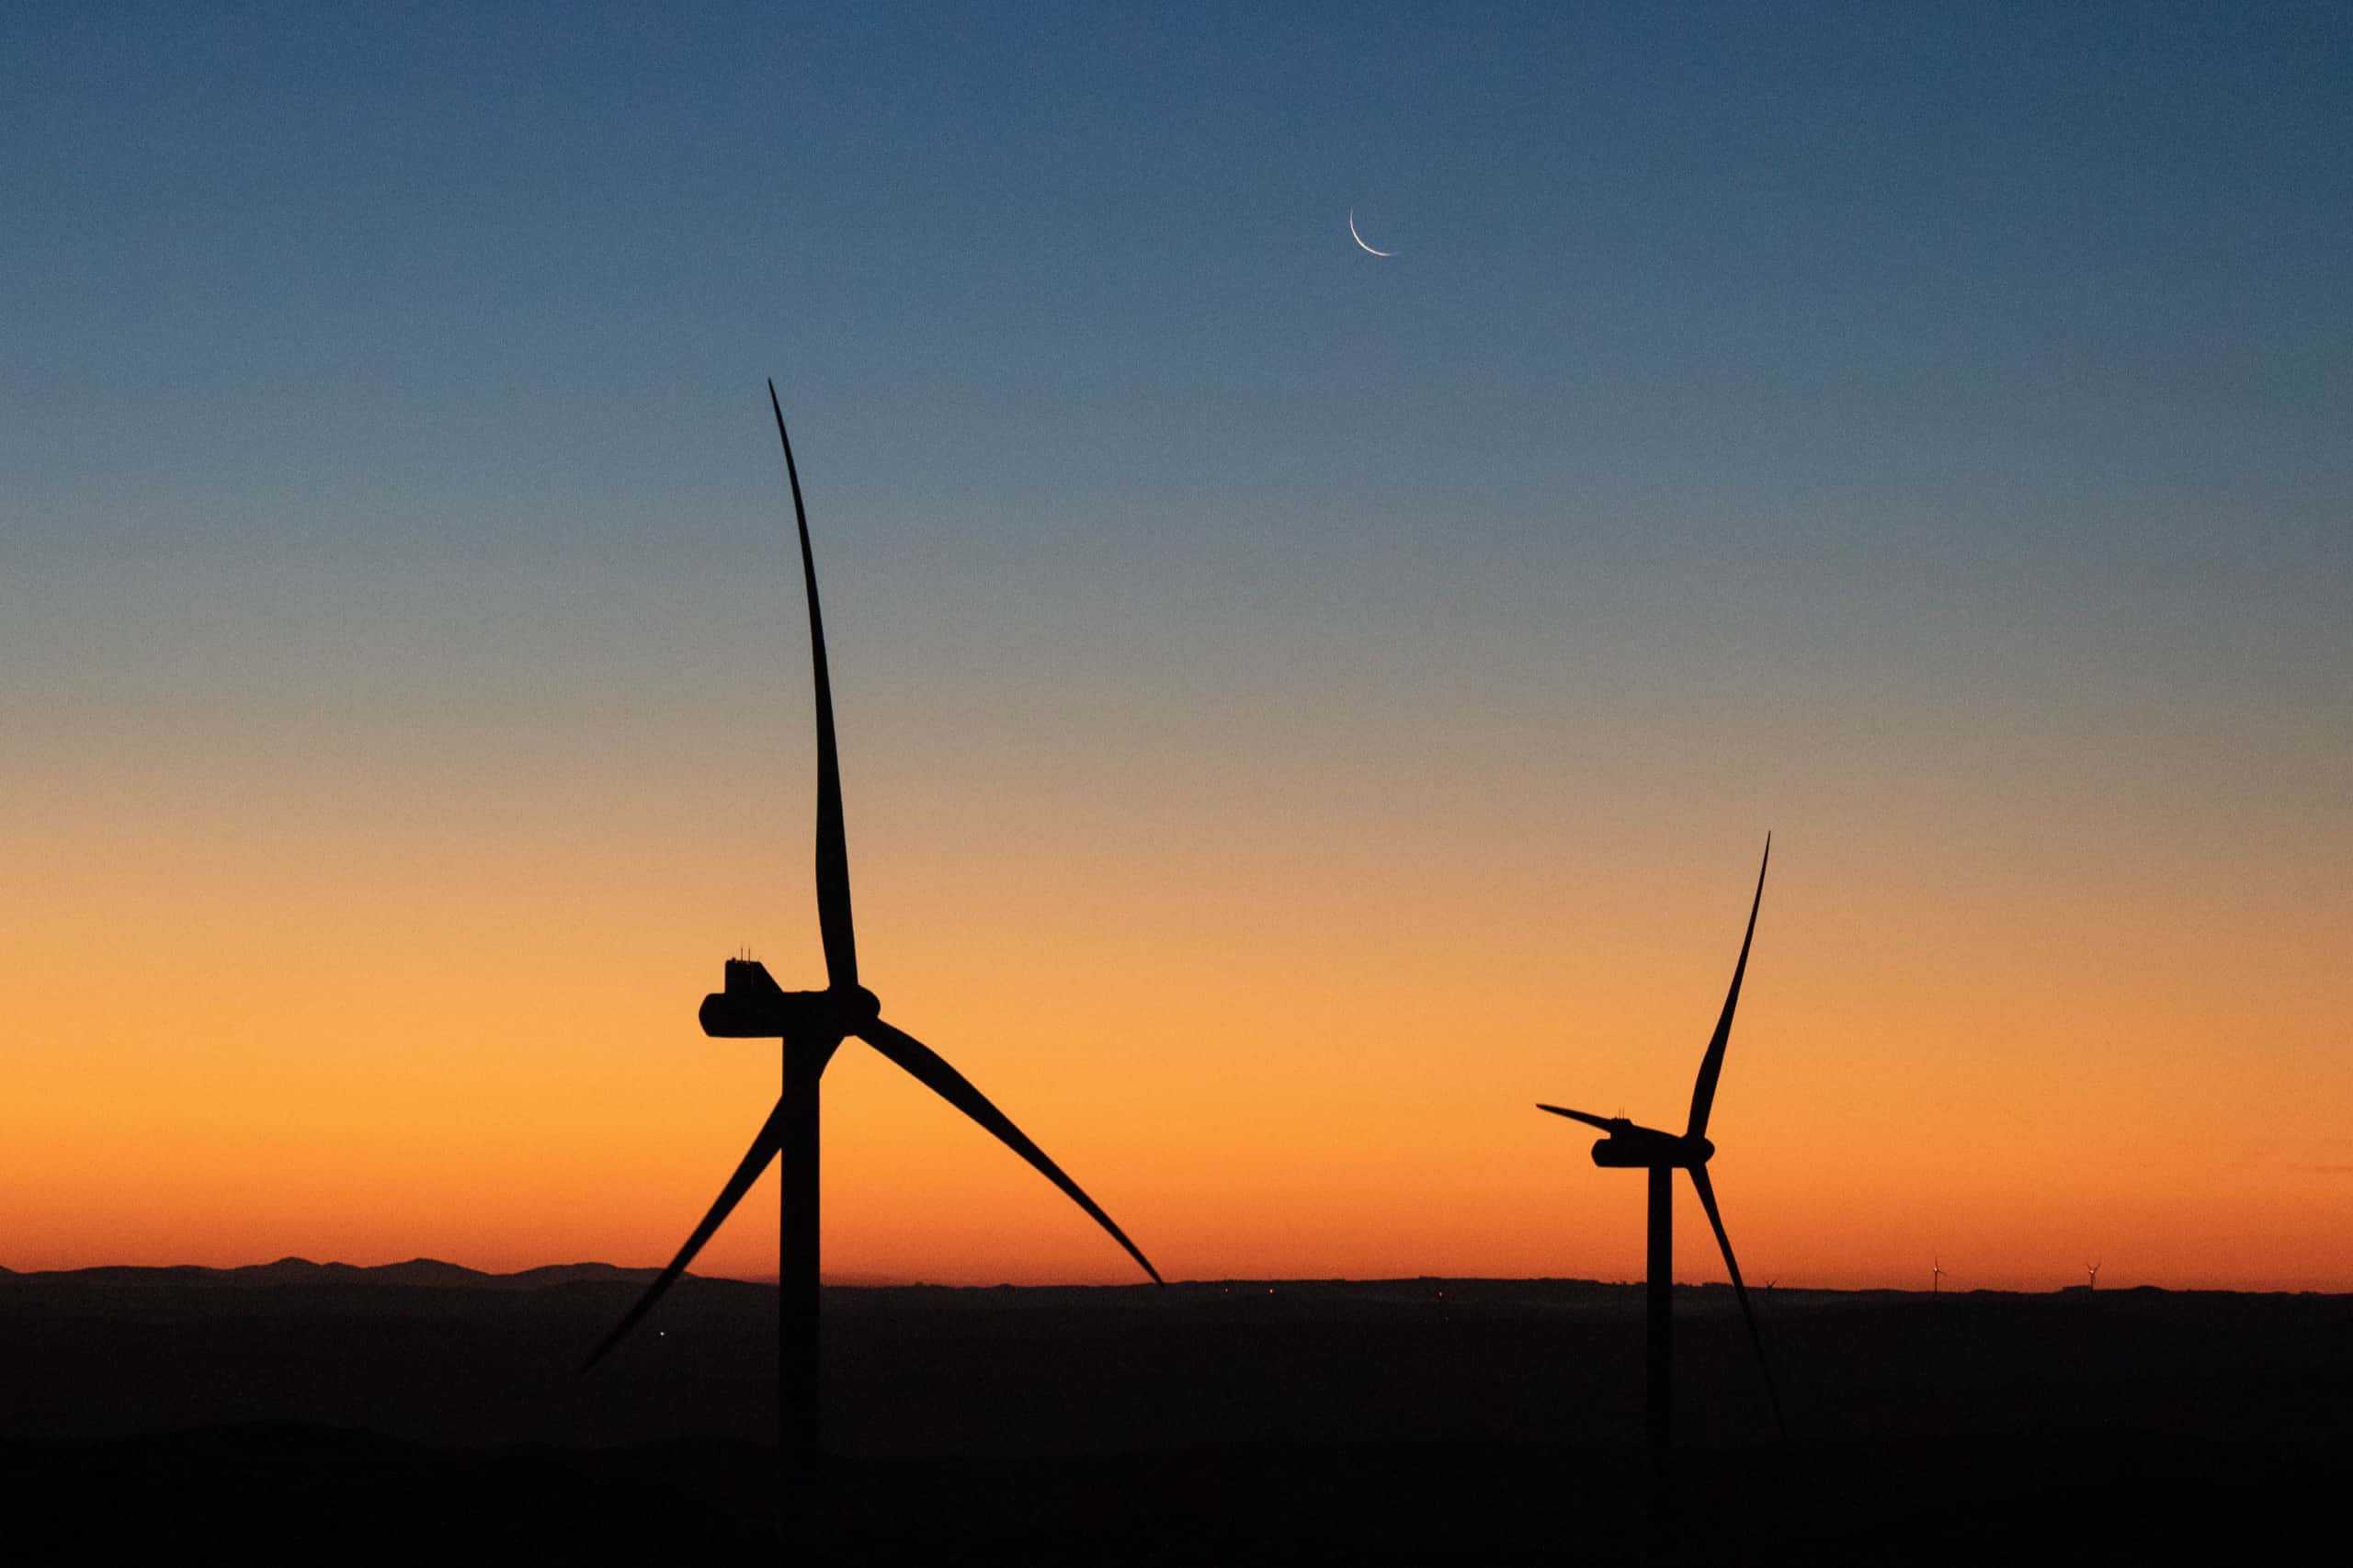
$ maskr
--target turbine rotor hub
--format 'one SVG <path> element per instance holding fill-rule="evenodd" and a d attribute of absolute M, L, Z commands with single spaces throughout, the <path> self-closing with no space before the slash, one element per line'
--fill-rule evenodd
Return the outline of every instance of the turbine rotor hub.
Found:
<path fill-rule="evenodd" d="M 875 994 L 861 985 L 832 991 L 827 994 L 835 1014 L 835 1021 L 845 1035 L 853 1034 L 880 1017 L 880 1002 Z"/>

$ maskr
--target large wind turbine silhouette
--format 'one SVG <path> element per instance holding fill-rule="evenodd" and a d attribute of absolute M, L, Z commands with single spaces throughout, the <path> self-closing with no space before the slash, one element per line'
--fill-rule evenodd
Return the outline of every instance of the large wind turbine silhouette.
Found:
<path fill-rule="evenodd" d="M 1158 1271 L 1105 1211 L 958 1071 L 919 1040 L 881 1019 L 878 997 L 859 983 L 834 715 L 813 558 L 797 469 L 772 380 L 767 386 L 794 506 L 808 608 L 813 674 L 817 766 L 815 885 L 827 983 L 823 991 L 784 992 L 757 960 L 726 960 L 722 992 L 705 997 L 699 1015 L 705 1034 L 722 1038 L 779 1038 L 784 1050 L 781 1098 L 710 1208 L 673 1259 L 585 1361 L 582 1370 L 594 1367 L 654 1306 L 774 1159 L 780 1157 L 780 1427 L 786 1452 L 813 1452 L 819 1445 L 820 1080 L 834 1052 L 847 1037 L 861 1040 L 996 1137 L 1078 1204 L 1158 1283 Z"/>
<path fill-rule="evenodd" d="M 1664 1452 L 1671 1438 L 1672 1218 L 1672 1174 L 1677 1167 L 1688 1171 L 1719 1244 L 1750 1337 L 1757 1354 L 1777 1426 L 1786 1437 L 1786 1426 L 1756 1322 L 1706 1167 L 1715 1150 L 1705 1135 L 1750 949 L 1770 849 L 1768 835 L 1746 929 L 1723 1008 L 1699 1070 L 1686 1131 L 1681 1134 L 1640 1126 L 1623 1117 L 1608 1118 L 1542 1103 L 1538 1108 L 1592 1126 L 1608 1134 L 1591 1149 L 1595 1165 L 1609 1168 L 1643 1168 L 1648 1172 L 1647 1392 L 1649 1437 L 1654 1450 Z"/>

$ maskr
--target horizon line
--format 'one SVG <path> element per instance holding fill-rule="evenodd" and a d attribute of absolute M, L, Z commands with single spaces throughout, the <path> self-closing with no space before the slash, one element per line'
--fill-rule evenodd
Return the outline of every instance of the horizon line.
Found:
<path fill-rule="evenodd" d="M 48 1268 L 18 1268 L 0 1264 L 0 1278 L 26 1279 L 97 1273 L 157 1273 L 235 1274 L 296 1267 L 325 1272 L 378 1273 L 423 1266 L 486 1279 L 515 1279 L 532 1275 L 577 1271 L 635 1277 L 658 1274 L 660 1265 L 623 1265 L 592 1258 L 541 1264 L 506 1270 L 483 1268 L 423 1255 L 383 1263 L 361 1264 L 290 1255 L 245 1264 L 96 1264 Z M 1571 1275 L 1370 1275 L 1230 1276 L 1170 1278 L 1167 1287 L 1395 1286 L 1411 1285 L 1570 1285 L 1611 1290 L 1643 1290 L 1642 1278 L 1617 1279 Z M 856 1272 L 820 1278 L 828 1289 L 865 1290 L 1148 1291 L 1155 1287 L 1141 1282 L 1051 1281 L 964 1283 Z M 1932 1290 L 1890 1285 L 1836 1286 L 1777 1281 L 1757 1292 L 1785 1290 L 1818 1295 L 2050 1295 L 2098 1293 L 2082 1281 L 2041 1287 L 1973 1286 Z M 2144 1282 L 2103 1287 L 2119 1293 L 2353 1295 L 2353 1288 L 2338 1290 L 2309 1286 L 2173 1286 Z M 771 1274 L 690 1273 L 684 1277 L 700 1281 L 776 1287 L 779 1278 Z M 1730 1281 L 1677 1278 L 1677 1289 L 1731 1290 Z"/>

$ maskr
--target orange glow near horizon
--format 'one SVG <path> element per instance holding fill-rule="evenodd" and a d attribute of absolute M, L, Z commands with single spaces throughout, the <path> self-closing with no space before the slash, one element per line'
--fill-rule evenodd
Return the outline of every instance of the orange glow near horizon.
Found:
<path fill-rule="evenodd" d="M 3 991 L 15 1040 L 0 1180 L 7 1267 L 255 1262 L 290 1254 L 369 1264 L 428 1255 L 494 1270 L 581 1259 L 662 1262 L 706 1206 L 776 1096 L 775 1048 L 701 1037 L 693 1012 L 729 951 L 748 941 L 789 986 L 818 975 L 802 803 L 748 764 L 686 777 L 577 761 L 550 763 L 541 808 L 520 813 L 503 772 L 438 779 L 432 809 L 364 790 L 305 816 L 265 779 L 173 798 L 59 776 L 55 832 L 19 857 Z M 1590 1133 L 1533 1110 L 1539 1098 L 1677 1126 L 1737 943 L 1769 803 L 1746 793 L 1668 823 L 1631 786 L 1528 815 L 1461 779 L 1404 783 L 1402 802 L 1327 791 L 1324 815 L 1298 814 L 1279 778 L 1255 829 L 1097 774 L 1049 788 L 995 778 L 986 806 L 907 755 L 849 767 L 850 829 L 864 966 L 888 1016 L 957 1064 L 1096 1195 L 1171 1278 L 1639 1275 L 1641 1184 L 1589 1164 Z M 2285 835 L 2263 861 L 2114 824 L 2115 839 L 2006 830 L 1999 806 L 1926 790 L 1868 819 L 1788 775 L 1773 792 L 1826 807 L 1778 813 L 1775 860 L 1713 1129 L 1718 1187 L 1747 1274 L 1792 1285 L 1925 1287 L 1933 1254 L 1952 1287 L 2055 1288 L 2102 1261 L 2101 1284 L 2353 1289 L 2353 1176 L 2340 1023 L 2353 1003 L 2343 908 Z M 1082 1215 L 1017 1160 L 854 1041 L 826 1078 L 826 1274 L 839 1279 L 1124 1282 L 1135 1272 Z M 702 1273 L 772 1274 L 778 1221 L 771 1177 L 702 1256 Z M 1722 1277 L 1687 1188 L 1677 1239 L 1685 1278 Z"/>

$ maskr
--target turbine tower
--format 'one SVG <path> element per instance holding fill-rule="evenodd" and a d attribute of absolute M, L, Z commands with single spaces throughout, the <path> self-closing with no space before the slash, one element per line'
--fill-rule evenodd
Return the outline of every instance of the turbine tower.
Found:
<path fill-rule="evenodd" d="M 2087 1290 L 2097 1290 L 2097 1278 L 2101 1265 L 2096 1261 L 2086 1265 L 2088 1275 Z"/>
<path fill-rule="evenodd" d="M 1706 1167 L 1715 1150 L 1705 1135 L 1747 960 L 1771 846 L 1768 835 L 1746 929 L 1723 1008 L 1699 1068 L 1686 1131 L 1680 1135 L 1635 1124 L 1623 1117 L 1607 1118 L 1542 1103 L 1538 1108 L 1592 1126 L 1608 1134 L 1592 1147 L 1594 1164 L 1608 1168 L 1642 1168 L 1648 1172 L 1647 1381 L 1649 1437 L 1654 1451 L 1665 1452 L 1671 1438 L 1672 1176 L 1677 1168 L 1687 1170 L 1719 1244 L 1750 1337 L 1756 1352 L 1778 1428 L 1786 1437 L 1786 1426 L 1758 1328 Z"/>
<path fill-rule="evenodd" d="M 782 1096 L 713 1204 L 673 1259 L 583 1364 L 591 1369 L 654 1306 L 731 1212 L 771 1161 L 780 1157 L 780 1428 L 786 1454 L 815 1452 L 819 1445 L 820 1078 L 844 1040 L 857 1037 L 976 1122 L 1064 1192 L 1159 1283 L 1155 1267 L 1103 1210 L 955 1068 L 914 1037 L 881 1020 L 878 997 L 859 983 L 831 692 L 813 559 L 796 467 L 772 380 L 768 387 L 793 502 L 807 597 L 813 674 L 817 766 L 815 885 L 827 983 L 822 991 L 784 992 L 761 963 L 745 958 L 725 960 L 722 992 L 705 996 L 699 1018 L 707 1036 L 782 1040 Z"/>
<path fill-rule="evenodd" d="M 1940 1265 L 1940 1258 L 1932 1258 L 1932 1294 L 1940 1294 L 1940 1283 L 1943 1271 Z"/>

